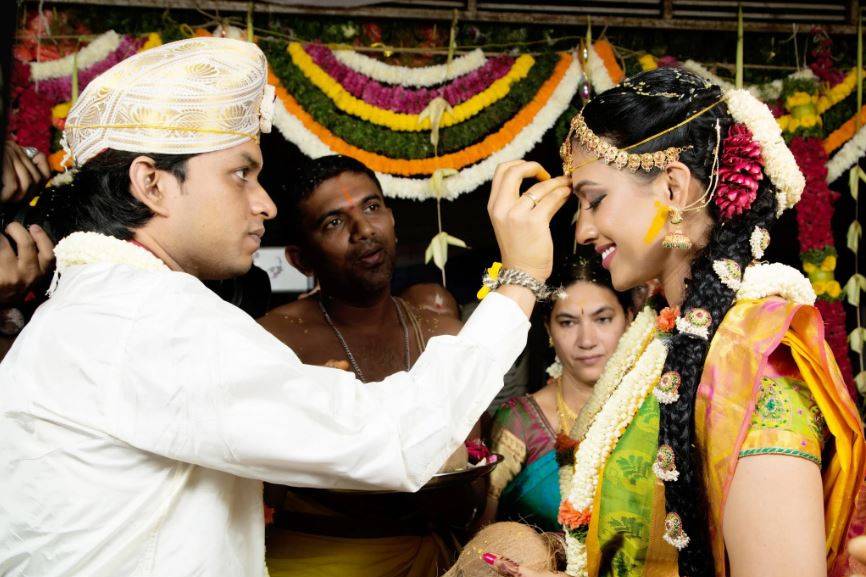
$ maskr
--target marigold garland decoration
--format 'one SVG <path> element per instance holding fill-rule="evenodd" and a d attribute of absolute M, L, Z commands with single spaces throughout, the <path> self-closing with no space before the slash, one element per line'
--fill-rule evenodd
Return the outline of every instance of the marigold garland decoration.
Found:
<path fill-rule="evenodd" d="M 288 49 L 294 63 L 304 74 L 344 112 L 382 126 L 401 131 L 421 131 L 430 129 L 430 121 L 422 118 L 417 114 L 406 114 L 387 109 L 377 107 L 357 98 L 345 90 L 340 83 L 328 75 L 315 63 L 310 55 L 297 43 L 290 43 Z M 525 77 L 535 62 L 534 58 L 527 54 L 517 59 L 509 72 L 491 84 L 487 89 L 455 107 L 443 116 L 441 127 L 447 127 L 465 121 L 507 95 L 511 85 Z"/>
<path fill-rule="evenodd" d="M 481 141 L 458 152 L 437 157 L 414 160 L 397 159 L 371 153 L 349 144 L 315 121 L 283 87 L 273 72 L 269 73 L 269 82 L 277 87 L 277 96 L 288 112 L 299 119 L 305 127 L 336 153 L 351 156 L 362 162 L 375 171 L 390 174 L 411 176 L 416 175 L 430 175 L 438 168 L 451 168 L 460 169 L 482 160 L 508 144 L 519 131 L 531 122 L 553 93 L 568 71 L 572 61 L 571 55 L 562 53 L 552 75 L 544 83 L 534 98 L 513 118 L 506 122 L 500 130 Z"/>
<path fill-rule="evenodd" d="M 411 160 L 435 156 L 429 131 L 410 132 L 393 130 L 344 113 L 299 70 L 289 58 L 282 58 L 278 51 L 272 59 L 284 88 L 312 118 L 339 138 L 360 149 L 387 157 Z M 539 57 L 527 76 L 512 86 L 508 95 L 466 121 L 439 131 L 438 152 L 444 154 L 460 151 L 499 129 L 533 99 L 544 82 L 554 70 L 558 57 L 554 55 Z M 445 90 L 457 84 L 460 78 L 443 89 Z"/>

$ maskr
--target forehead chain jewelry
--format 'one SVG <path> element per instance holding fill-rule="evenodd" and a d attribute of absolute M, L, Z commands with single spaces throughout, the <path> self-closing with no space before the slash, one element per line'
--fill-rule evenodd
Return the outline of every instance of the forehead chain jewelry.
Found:
<path fill-rule="evenodd" d="M 682 152 L 691 148 L 691 146 L 673 147 L 650 153 L 630 153 L 630 151 L 682 127 L 725 101 L 724 97 L 688 117 L 679 123 L 627 147 L 622 148 L 616 147 L 594 133 L 586 124 L 582 111 L 572 119 L 569 132 L 560 149 L 560 155 L 563 161 L 563 173 L 568 176 L 583 166 L 599 160 L 618 169 L 627 168 L 633 172 L 640 170 L 648 172 L 657 168 L 663 169 L 673 162 L 677 161 Z M 574 150 L 573 145 L 574 140 L 593 157 L 576 168 L 573 163 Z"/>

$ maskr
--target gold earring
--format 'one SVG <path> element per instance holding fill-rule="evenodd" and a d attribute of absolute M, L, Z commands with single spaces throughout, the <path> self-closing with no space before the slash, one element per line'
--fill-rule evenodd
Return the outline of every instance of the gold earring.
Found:
<path fill-rule="evenodd" d="M 677 208 L 672 208 L 671 213 L 670 222 L 673 226 L 673 230 L 665 235 L 662 242 L 662 246 L 667 249 L 671 249 L 688 250 L 692 248 L 692 242 L 682 231 L 679 225 L 683 222 L 682 211 Z"/>
<path fill-rule="evenodd" d="M 550 349 L 551 348 L 554 348 L 554 342 L 551 335 L 548 339 Z"/>

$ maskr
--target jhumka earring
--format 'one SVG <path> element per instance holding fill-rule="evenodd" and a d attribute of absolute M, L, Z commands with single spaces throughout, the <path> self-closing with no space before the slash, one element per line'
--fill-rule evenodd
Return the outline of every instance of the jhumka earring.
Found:
<path fill-rule="evenodd" d="M 662 242 L 663 247 L 669 249 L 689 250 L 693 246 L 692 242 L 682 231 L 680 225 L 683 221 L 682 211 L 677 208 L 671 208 L 670 224 L 674 226 L 673 230 L 665 235 Z"/>

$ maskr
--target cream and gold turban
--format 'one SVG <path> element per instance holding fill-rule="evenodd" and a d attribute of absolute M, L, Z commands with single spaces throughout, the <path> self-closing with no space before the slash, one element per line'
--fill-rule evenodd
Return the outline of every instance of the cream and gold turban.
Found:
<path fill-rule="evenodd" d="M 255 44 L 224 38 L 199 37 L 165 44 L 135 55 L 119 63 L 92 81 L 86 88 L 68 114 L 64 130 L 64 147 L 79 167 L 107 148 L 131 152 L 177 154 L 196 154 L 226 149 L 251 139 L 258 142 L 259 132 L 270 132 L 275 90 L 267 84 L 267 60 Z"/>

